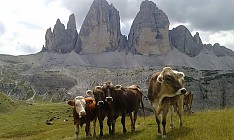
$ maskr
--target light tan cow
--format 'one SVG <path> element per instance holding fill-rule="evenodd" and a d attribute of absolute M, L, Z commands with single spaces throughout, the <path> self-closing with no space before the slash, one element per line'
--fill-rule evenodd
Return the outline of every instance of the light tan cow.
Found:
<path fill-rule="evenodd" d="M 183 97 L 182 95 L 186 93 L 186 89 L 184 87 L 184 73 L 173 70 L 169 67 L 164 67 L 162 71 L 158 72 L 155 72 L 152 76 L 149 83 L 148 93 L 148 97 L 151 103 L 151 105 L 154 111 L 156 120 L 158 127 L 158 135 L 162 135 L 162 137 L 166 137 L 166 128 L 165 130 L 166 122 L 166 117 L 168 113 L 169 109 L 170 109 L 173 114 L 174 110 L 172 105 L 178 104 L 179 108 L 178 106 L 177 112 L 180 118 L 180 126 L 182 126 L 182 119 L 181 117 L 183 109 Z M 163 132 L 161 129 L 160 124 L 161 122 L 160 115 L 162 112 L 162 118 Z M 173 116 L 171 118 L 171 126 L 174 127 Z"/>

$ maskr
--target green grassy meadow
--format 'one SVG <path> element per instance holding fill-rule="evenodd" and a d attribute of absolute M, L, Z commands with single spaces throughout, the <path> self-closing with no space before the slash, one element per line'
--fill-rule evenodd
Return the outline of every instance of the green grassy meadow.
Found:
<path fill-rule="evenodd" d="M 71 107 L 65 103 L 36 103 L 30 104 L 24 103 L 14 102 L 14 106 L 11 100 L 4 102 L 1 100 L 0 109 L 5 111 L 0 111 L 0 140 L 51 140 L 74 140 L 74 128 Z M 178 123 L 177 115 L 175 121 L 176 128 L 172 129 L 169 128 L 169 117 L 168 120 L 167 127 L 168 137 L 165 139 L 172 140 L 234 140 L 234 109 L 226 109 L 222 110 L 217 110 L 200 112 L 196 112 L 190 115 L 185 115 L 183 120 L 184 120 L 184 128 L 178 128 Z M 136 125 L 136 131 L 131 133 L 130 128 L 130 120 L 128 116 L 126 119 L 126 124 L 128 132 L 126 134 L 122 134 L 122 128 L 119 117 L 117 120 L 116 127 L 116 136 L 108 136 L 108 130 L 105 119 L 104 126 L 104 135 L 103 139 L 134 140 L 143 140 L 141 139 L 150 140 L 156 140 L 163 139 L 157 136 L 157 127 L 153 116 L 149 116 L 144 119 L 143 117 L 138 117 Z M 84 125 L 80 131 L 80 135 L 79 135 L 81 139 L 86 139 L 85 136 Z M 44 122 L 52 118 L 54 123 L 52 125 L 48 125 Z M 99 135 L 99 125 L 97 122 L 97 135 Z"/>

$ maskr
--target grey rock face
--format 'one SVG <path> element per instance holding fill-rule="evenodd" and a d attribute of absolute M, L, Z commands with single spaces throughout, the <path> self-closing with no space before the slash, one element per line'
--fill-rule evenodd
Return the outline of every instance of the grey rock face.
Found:
<path fill-rule="evenodd" d="M 46 33 L 45 38 L 46 41 L 45 46 L 43 49 L 45 51 L 61 53 L 68 53 L 74 50 L 76 42 L 78 35 L 76 28 L 76 23 L 74 14 L 72 14 L 71 16 L 70 14 L 69 20 L 67 25 L 67 29 L 65 29 L 65 27 L 58 18 L 54 27 L 53 31 L 52 33 L 51 28 L 48 29 Z"/>
<path fill-rule="evenodd" d="M 221 45 L 219 43 L 215 43 L 213 46 L 210 44 L 206 44 L 203 46 L 212 52 L 218 57 L 229 56 L 234 56 L 234 52 L 230 49 L 227 48 L 223 46 L 219 46 Z"/>
<path fill-rule="evenodd" d="M 169 25 L 169 21 L 167 15 L 161 10 L 157 7 L 155 3 L 151 1 L 146 0 L 141 3 L 140 10 L 134 20 L 130 30 L 129 36 L 129 40 L 128 44 L 129 46 L 129 50 L 134 53 L 146 55 L 155 54 L 163 54 L 167 53 L 170 49 L 169 39 L 168 37 Z"/>
<path fill-rule="evenodd" d="M 124 45 L 120 43 L 124 43 L 123 39 L 124 39 L 120 31 L 120 20 L 119 13 L 115 7 L 111 4 L 110 6 L 106 0 L 95 0 L 92 4 L 80 30 L 79 36 L 80 38 L 80 46 L 79 44 L 77 45 L 78 49 L 75 50 L 79 50 L 82 49 L 80 53 L 85 54 L 99 53 L 108 51 L 112 51 L 116 50 L 119 46 L 123 46 Z"/>
<path fill-rule="evenodd" d="M 191 57 L 198 55 L 203 48 L 202 42 L 199 36 L 199 34 L 197 34 L 193 37 L 190 32 L 185 26 L 181 25 L 173 29 L 169 32 L 170 42 L 172 45 L 172 46 L 176 48 L 183 53 Z"/>

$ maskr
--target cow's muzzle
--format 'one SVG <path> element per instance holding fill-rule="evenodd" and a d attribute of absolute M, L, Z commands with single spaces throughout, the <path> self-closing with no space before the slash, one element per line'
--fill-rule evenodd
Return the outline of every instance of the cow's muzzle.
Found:
<path fill-rule="evenodd" d="M 80 119 L 81 117 L 86 116 L 86 111 L 80 111 L 79 114 Z"/>
<path fill-rule="evenodd" d="M 111 97 L 107 97 L 106 96 L 105 101 L 110 102 L 114 101 L 113 100 L 113 98 Z"/>
<path fill-rule="evenodd" d="M 179 95 L 184 95 L 186 93 L 186 89 L 184 88 L 182 88 L 178 90 L 176 94 Z"/>
<path fill-rule="evenodd" d="M 97 104 L 99 106 L 103 106 L 104 104 L 104 102 L 102 101 L 98 101 Z"/>

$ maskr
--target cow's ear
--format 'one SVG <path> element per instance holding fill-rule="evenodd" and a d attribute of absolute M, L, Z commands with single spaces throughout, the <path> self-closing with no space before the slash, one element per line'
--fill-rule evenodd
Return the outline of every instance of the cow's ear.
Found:
<path fill-rule="evenodd" d="M 177 72 L 177 75 L 179 79 L 181 78 L 185 78 L 183 77 L 185 76 L 183 72 Z"/>
<path fill-rule="evenodd" d="M 116 85 L 115 88 L 115 90 L 121 90 L 122 86 L 120 85 Z"/>
<path fill-rule="evenodd" d="M 92 91 L 91 90 L 87 90 L 86 93 L 86 95 L 91 96 L 92 96 Z"/>
<path fill-rule="evenodd" d="M 163 81 L 163 76 L 161 74 L 157 77 L 157 81 L 160 83 L 164 82 Z"/>
<path fill-rule="evenodd" d="M 75 106 L 75 104 L 74 100 L 70 100 L 66 103 L 68 103 L 68 105 L 73 106 Z"/>
<path fill-rule="evenodd" d="M 165 67 L 164 66 L 163 71 L 171 71 L 172 70 L 171 67 Z"/>

